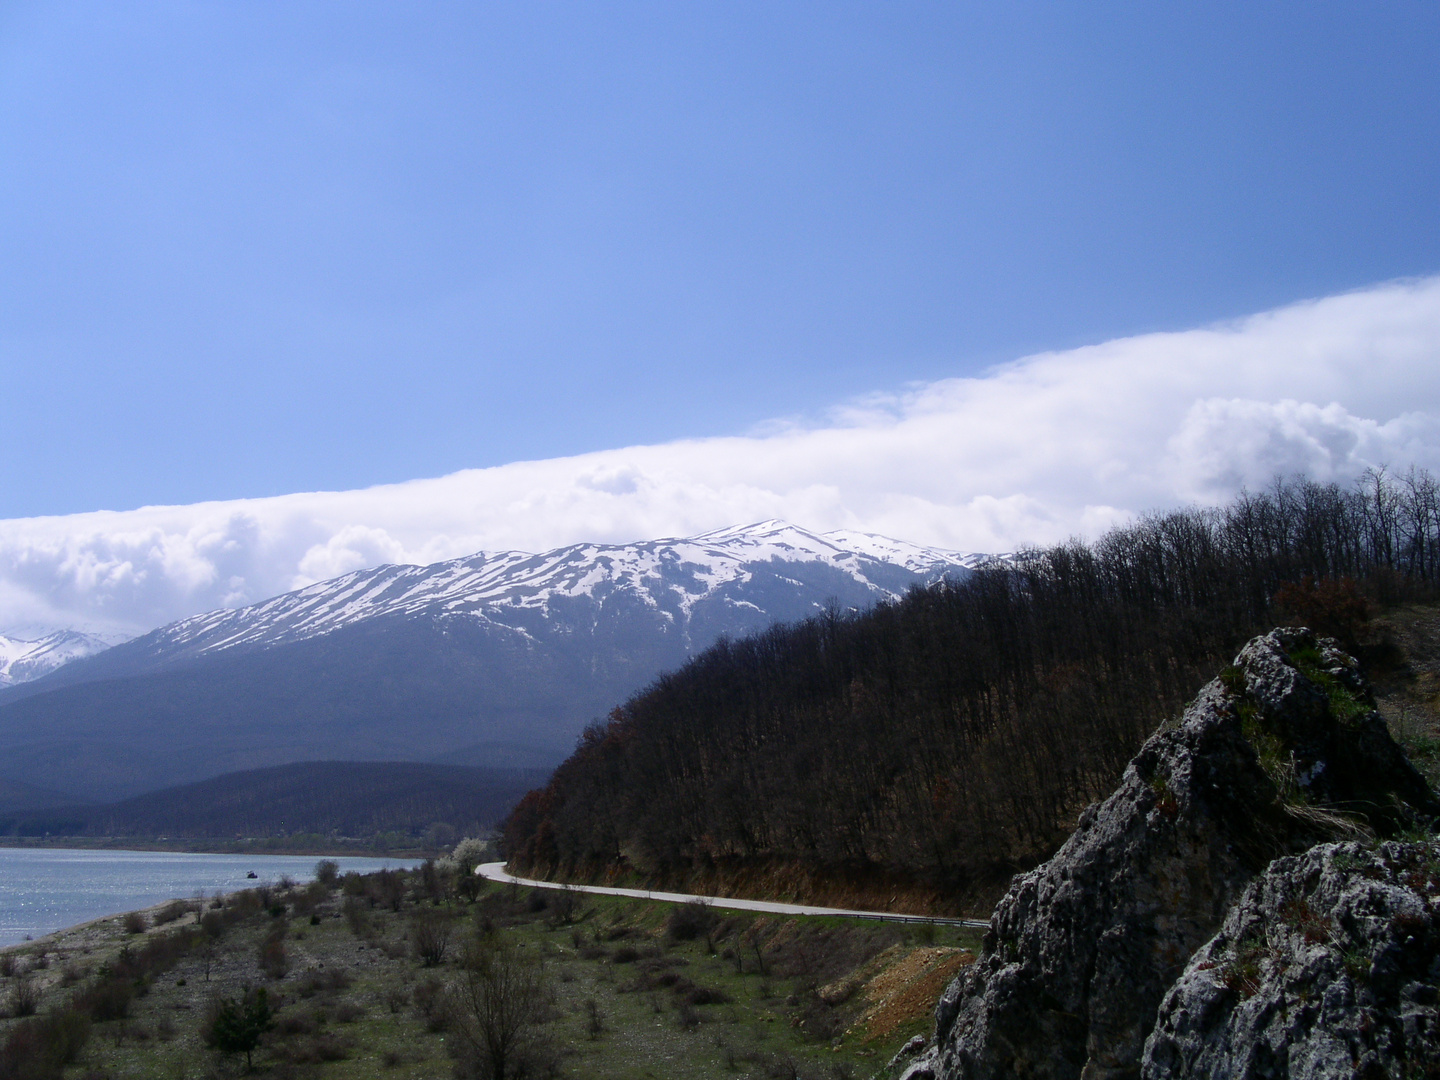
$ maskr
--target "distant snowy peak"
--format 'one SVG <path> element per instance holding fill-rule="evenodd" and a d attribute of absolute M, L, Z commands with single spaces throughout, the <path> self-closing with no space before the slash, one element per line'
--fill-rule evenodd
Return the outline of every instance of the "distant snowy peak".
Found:
<path fill-rule="evenodd" d="M 688 538 L 670 538 L 624 545 L 578 544 L 538 554 L 518 551 L 488 552 L 426 566 L 390 565 L 355 572 L 239 609 L 208 612 L 162 628 L 141 640 L 156 651 L 193 656 L 239 646 L 267 646 L 325 634 L 365 620 L 400 615 L 467 617 L 527 634 L 534 615 L 547 619 L 558 604 L 571 612 L 577 602 L 595 609 L 621 600 L 654 608 L 673 624 L 684 626 L 696 605 L 705 602 L 747 603 L 740 595 L 757 576 L 802 574 L 801 565 L 838 571 L 872 601 L 899 597 L 908 587 L 967 572 L 985 558 L 849 531 L 818 534 L 775 520 L 713 531 Z"/>
<path fill-rule="evenodd" d="M 23 683 L 36 679 L 71 661 L 95 654 L 110 647 L 109 643 L 95 636 L 75 631 L 61 630 L 36 640 L 25 640 L 0 634 L 0 688 Z"/>

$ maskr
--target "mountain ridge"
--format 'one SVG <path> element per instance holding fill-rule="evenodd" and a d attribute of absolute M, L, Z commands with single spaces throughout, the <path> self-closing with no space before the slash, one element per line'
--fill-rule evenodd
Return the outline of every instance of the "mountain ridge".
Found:
<path fill-rule="evenodd" d="M 41 679 L 0 692 L 0 774 L 93 799 L 117 799 L 226 772 L 311 760 L 465 761 L 469 765 L 552 764 L 561 760 L 582 730 L 645 684 L 723 636 L 737 638 L 826 610 L 861 610 L 941 579 L 967 576 L 985 558 L 854 533 L 824 536 L 772 520 L 684 538 L 619 545 L 575 545 L 544 553 L 483 553 L 426 567 L 388 566 L 359 571 L 239 609 L 196 615 L 58 669 Z"/>
<path fill-rule="evenodd" d="M 64 684 L 149 672 L 224 651 L 274 647 L 322 635 L 365 621 L 398 616 L 466 617 L 533 639 L 533 624 L 571 601 L 589 597 L 602 605 L 622 594 L 638 598 L 688 637 L 696 606 L 716 599 L 763 614 L 762 608 L 738 594 L 755 578 L 754 564 L 820 564 L 844 573 L 861 587 L 851 602 L 899 598 L 908 587 L 972 569 L 992 556 L 954 552 L 846 529 L 820 534 L 774 519 L 678 538 L 664 538 L 627 544 L 578 543 L 538 553 L 518 551 L 482 552 L 432 564 L 388 564 L 351 572 L 236 609 L 220 609 L 187 617 L 114 647 L 109 656 L 50 672 L 44 684 L 21 691 L 26 696 Z M 687 651 L 695 649 L 693 638 L 685 642 Z"/>
<path fill-rule="evenodd" d="M 75 660 L 98 654 L 111 647 L 110 643 L 94 635 L 71 629 L 62 629 L 32 640 L 0 634 L 0 688 L 23 684 L 38 679 Z"/>

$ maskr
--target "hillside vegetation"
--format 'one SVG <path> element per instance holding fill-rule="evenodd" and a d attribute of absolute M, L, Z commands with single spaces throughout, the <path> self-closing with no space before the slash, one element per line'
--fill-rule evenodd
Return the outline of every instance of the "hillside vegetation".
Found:
<path fill-rule="evenodd" d="M 0 950 L 0 1079 L 60 1080 L 64 1077 L 295 1077 L 406 1080 L 494 1077 L 701 1080 L 850 1080 L 875 1073 L 911 1037 L 930 1028 L 934 999 L 953 972 L 973 959 L 978 934 L 963 929 L 717 912 L 701 907 L 497 886 L 439 863 L 413 871 L 330 877 L 303 885 L 280 882 L 208 900 L 180 900 Z M 501 1069 L 478 1053 L 493 1037 L 509 1059 Z"/>
<path fill-rule="evenodd" d="M 1372 607 L 1434 596 L 1440 572 L 1440 485 L 1426 472 L 1399 478 L 1373 474 L 1352 489 L 1295 478 L 1224 506 L 1151 515 L 1089 544 L 1074 541 L 980 569 L 967 580 L 916 590 L 898 602 L 850 617 L 833 614 L 716 646 L 634 697 L 590 729 L 547 787 L 525 797 L 505 824 L 505 844 L 513 869 L 571 879 L 631 876 L 658 883 L 778 892 L 915 906 L 982 904 L 1014 872 L 1047 857 L 1069 831 L 1080 808 L 1109 792 L 1146 735 L 1178 711 L 1249 635 L 1277 621 L 1308 624 L 1374 656 L 1384 648 L 1366 635 Z"/>

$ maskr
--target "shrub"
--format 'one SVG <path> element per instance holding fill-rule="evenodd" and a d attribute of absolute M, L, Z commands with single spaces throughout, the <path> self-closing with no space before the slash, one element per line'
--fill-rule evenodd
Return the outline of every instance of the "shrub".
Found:
<path fill-rule="evenodd" d="M 282 979 L 289 970 L 289 966 L 284 941 L 287 926 L 282 923 L 273 929 L 259 945 L 257 949 L 259 966 L 267 977 L 274 980 Z"/>
<path fill-rule="evenodd" d="M 429 1032 L 436 1033 L 446 1030 L 449 1025 L 450 1016 L 445 997 L 444 985 L 437 979 L 431 978 L 415 986 L 413 996 L 416 1007 Z"/>
<path fill-rule="evenodd" d="M 315 880 L 328 889 L 335 886 L 339 877 L 339 868 L 338 863 L 330 859 L 321 859 L 316 865 L 314 869 Z"/>
<path fill-rule="evenodd" d="M 343 904 L 342 911 L 347 924 L 354 935 L 359 938 L 368 938 L 372 930 L 370 913 L 365 905 L 357 896 L 347 895 Z"/>
<path fill-rule="evenodd" d="M 147 927 L 147 921 L 143 913 L 136 911 L 127 913 L 123 916 L 122 925 L 126 933 L 131 934 L 143 933 Z"/>
<path fill-rule="evenodd" d="M 691 941 L 703 935 L 708 937 L 714 927 L 715 917 L 709 905 L 699 902 L 676 905 L 667 920 L 666 933 L 671 939 L 679 941 Z"/>
<path fill-rule="evenodd" d="M 9 1015 L 16 1018 L 28 1017 L 34 1015 L 38 1008 L 40 995 L 38 987 L 29 976 L 17 979 L 11 988 L 8 1003 Z"/>
<path fill-rule="evenodd" d="M 426 967 L 435 967 L 443 962 L 449 949 L 452 931 L 451 920 L 442 912 L 430 909 L 416 912 L 411 924 L 410 937 L 416 955 Z"/>
<path fill-rule="evenodd" d="M 405 884 L 403 875 L 397 871 L 382 869 L 369 877 L 370 886 L 368 890 L 373 901 L 381 906 L 389 907 L 395 913 L 400 910 L 405 894 Z"/>
<path fill-rule="evenodd" d="M 1337 637 L 1352 653 L 1359 648 L 1367 625 L 1373 614 L 1372 605 L 1360 592 L 1353 578 L 1321 579 L 1305 574 L 1299 583 L 1285 582 L 1275 590 L 1272 601 L 1278 615 L 1294 625 L 1304 625 L 1322 635 Z"/>
<path fill-rule="evenodd" d="M 348 988 L 352 982 L 351 974 L 342 968 L 331 968 L 324 971 L 312 970 L 306 972 L 296 983 L 296 991 L 303 998 L 309 998 L 320 992 L 333 992 Z"/>
<path fill-rule="evenodd" d="M 193 905 L 186 901 L 177 899 L 171 901 L 154 914 L 153 921 L 156 926 L 165 925 L 177 921 L 194 910 Z"/>
<path fill-rule="evenodd" d="M 25 1020 L 13 1027 L 0 1048 L 0 1077 L 28 1080 L 61 1080 L 65 1066 L 76 1061 L 89 1033 L 89 1022 L 84 1016 L 72 1010 L 66 1009 L 42 1017 Z"/>
<path fill-rule="evenodd" d="M 551 1012 L 551 990 L 540 963 L 498 939 L 474 946 L 465 956 L 463 977 L 452 990 L 451 1007 L 455 1037 L 450 1041 L 462 1074 L 494 1078 L 542 1071 L 550 1051 L 538 1028 Z"/>
<path fill-rule="evenodd" d="M 73 998 L 73 1007 L 95 1021 L 100 1022 L 122 1019 L 128 1016 L 134 989 L 129 981 L 108 970 L 102 972 L 96 982 Z"/>
<path fill-rule="evenodd" d="M 254 991 L 248 990 L 239 998 L 214 999 L 202 1023 L 202 1037 L 205 1042 L 226 1054 L 245 1053 L 247 1070 L 253 1067 L 251 1057 L 262 1035 L 273 1027 L 272 1014 L 264 988 Z"/>

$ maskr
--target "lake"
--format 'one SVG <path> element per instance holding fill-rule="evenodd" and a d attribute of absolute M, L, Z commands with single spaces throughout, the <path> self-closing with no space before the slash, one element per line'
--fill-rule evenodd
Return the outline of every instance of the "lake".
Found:
<path fill-rule="evenodd" d="M 171 899 L 238 890 L 287 875 L 297 882 L 311 881 L 318 856 L 207 854 L 141 851 L 16 848 L 0 848 L 0 947 L 98 918 L 146 907 Z M 418 860 L 335 856 L 342 873 L 351 869 L 365 874 L 387 867 L 397 868 L 418 866 Z M 246 878 L 253 871 L 258 879 Z"/>

